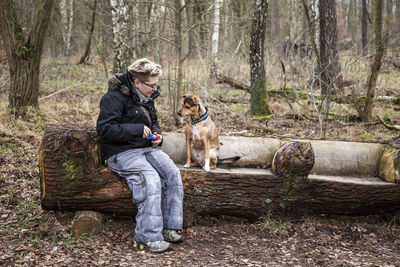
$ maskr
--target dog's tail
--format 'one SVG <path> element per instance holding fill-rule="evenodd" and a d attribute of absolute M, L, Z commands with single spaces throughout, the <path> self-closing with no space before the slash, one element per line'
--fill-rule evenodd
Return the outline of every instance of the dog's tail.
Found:
<path fill-rule="evenodd" d="M 232 163 L 240 159 L 240 156 L 233 156 L 235 157 L 223 158 L 225 159 L 218 158 L 218 159 L 217 163 L 219 164 L 223 164 Z"/>

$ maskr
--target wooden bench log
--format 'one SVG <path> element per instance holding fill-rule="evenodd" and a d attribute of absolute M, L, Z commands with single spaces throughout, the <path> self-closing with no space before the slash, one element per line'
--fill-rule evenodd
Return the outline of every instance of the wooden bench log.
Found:
<path fill-rule="evenodd" d="M 184 209 L 186 225 L 190 224 L 197 215 L 228 215 L 255 219 L 262 215 L 285 212 L 296 213 L 306 213 L 372 214 L 392 211 L 400 208 L 400 185 L 384 182 L 374 175 L 351 176 L 334 176 L 316 172 L 307 176 L 307 170 L 320 170 L 324 163 L 318 161 L 318 155 L 321 155 L 321 147 L 333 145 L 325 140 L 321 145 L 315 141 L 310 142 L 315 153 L 315 163 L 311 160 L 310 147 L 301 153 L 292 150 L 294 154 L 304 155 L 302 160 L 298 161 L 298 157 L 294 157 L 294 165 L 303 163 L 307 166 L 299 176 L 275 175 L 268 169 L 258 168 L 264 165 L 274 165 L 272 159 L 281 142 L 272 145 L 268 141 L 269 149 L 277 149 L 253 158 L 245 152 L 264 153 L 258 150 L 263 144 L 258 138 L 255 144 L 249 138 L 247 146 L 240 144 L 239 148 L 243 155 L 243 160 L 249 164 L 250 168 L 241 165 L 225 168 L 220 167 L 210 172 L 205 172 L 198 168 L 184 168 L 179 164 L 185 192 Z M 47 126 L 40 150 L 41 202 L 43 209 L 56 210 L 89 210 L 134 215 L 137 209 L 132 203 L 132 194 L 124 180 L 100 164 L 97 136 L 93 128 L 77 126 Z M 171 138 L 178 135 L 166 135 L 163 146 L 165 150 L 170 146 L 177 147 L 179 142 L 184 143 L 184 139 Z M 368 148 L 375 160 L 379 161 L 380 146 L 370 146 L 366 144 Z M 221 151 L 223 155 L 229 155 L 231 148 L 235 147 L 235 143 L 225 143 L 226 149 Z M 336 159 L 339 155 L 326 158 L 329 160 Z M 286 172 L 283 170 L 274 170 L 277 174 Z M 373 169 L 373 163 L 365 163 Z M 283 166 L 291 166 L 290 161 Z M 230 137 L 222 140 L 235 140 Z M 335 162 L 329 164 L 345 164 Z M 280 162 L 274 162 L 277 167 Z M 175 151 L 170 156 L 174 156 Z"/>

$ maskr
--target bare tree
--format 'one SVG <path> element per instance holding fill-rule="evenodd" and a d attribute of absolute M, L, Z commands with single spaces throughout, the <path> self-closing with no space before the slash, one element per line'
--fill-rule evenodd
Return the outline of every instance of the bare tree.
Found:
<path fill-rule="evenodd" d="M 375 49 L 373 63 L 372 61 L 370 72 L 367 83 L 367 93 L 365 105 L 362 110 L 358 105 L 355 99 L 355 94 L 353 90 L 353 96 L 355 105 L 358 113 L 363 121 L 367 122 L 371 122 L 374 120 L 373 113 L 373 109 L 375 94 L 376 84 L 382 62 L 384 51 L 384 47 L 382 37 L 382 15 L 383 5 L 382 0 L 375 0 L 375 20 L 374 24 L 375 44 Z"/>
<path fill-rule="evenodd" d="M 3 39 L 3 44 L 6 51 L 10 74 L 10 82 L 9 105 L 10 111 L 17 115 L 24 115 L 24 107 L 29 106 L 38 107 L 39 79 L 40 65 L 44 41 L 50 18 L 53 6 L 53 0 L 40 0 L 36 9 L 36 15 L 30 30 L 23 29 L 18 19 L 14 2 L 10 0 L 7 1 L 0 1 L 0 33 Z"/>
<path fill-rule="evenodd" d="M 130 15 L 128 1 L 126 0 L 110 0 L 111 7 L 112 11 L 113 31 L 114 35 L 114 54 L 113 73 L 123 73 L 126 69 L 130 62 L 131 57 L 130 36 L 130 30 L 129 17 Z"/>
<path fill-rule="evenodd" d="M 323 1 L 319 1 L 320 35 L 320 53 L 321 75 L 321 93 L 327 95 L 334 93 L 343 94 L 343 79 L 336 46 L 337 36 L 335 2 L 334 0 L 325 0 Z"/>
<path fill-rule="evenodd" d="M 266 22 L 268 6 L 267 0 L 254 0 L 254 12 L 251 31 L 250 54 L 251 97 L 250 113 L 254 115 L 269 115 L 273 113 L 269 105 L 268 96 L 264 63 L 264 46 L 266 27 Z"/>

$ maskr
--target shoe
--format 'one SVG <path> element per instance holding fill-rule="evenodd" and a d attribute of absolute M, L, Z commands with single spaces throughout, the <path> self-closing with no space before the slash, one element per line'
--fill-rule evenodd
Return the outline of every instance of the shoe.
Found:
<path fill-rule="evenodd" d="M 161 253 L 166 251 L 170 248 L 171 244 L 165 241 L 161 240 L 160 241 L 156 241 L 143 243 L 134 242 L 134 247 L 141 249 L 145 249 L 144 248 L 151 252 L 156 253 Z"/>
<path fill-rule="evenodd" d="M 178 243 L 183 241 L 183 237 L 176 232 L 175 230 L 167 229 L 163 229 L 162 232 L 162 234 L 164 238 L 167 242 L 174 243 Z"/>

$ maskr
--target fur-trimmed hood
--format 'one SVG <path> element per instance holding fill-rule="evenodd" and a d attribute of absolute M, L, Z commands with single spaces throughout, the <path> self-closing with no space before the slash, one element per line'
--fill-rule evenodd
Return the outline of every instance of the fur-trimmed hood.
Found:
<path fill-rule="evenodd" d="M 120 74 L 116 74 L 109 78 L 108 83 L 109 90 L 118 90 L 123 94 L 127 96 L 132 97 L 137 101 L 139 101 L 139 97 L 133 88 L 134 85 L 129 73 L 127 72 L 128 73 Z M 150 98 L 153 100 L 157 98 L 160 94 L 158 90 L 152 94 Z"/>
<path fill-rule="evenodd" d="M 108 82 L 108 86 L 110 90 L 118 90 L 123 94 L 127 96 L 131 96 L 132 95 L 132 91 L 130 87 L 131 87 L 128 80 L 128 85 L 124 84 L 122 80 L 126 80 L 129 78 L 127 77 L 122 77 L 124 76 L 128 76 L 129 74 L 127 73 L 125 74 L 116 74 L 109 78 Z"/>

